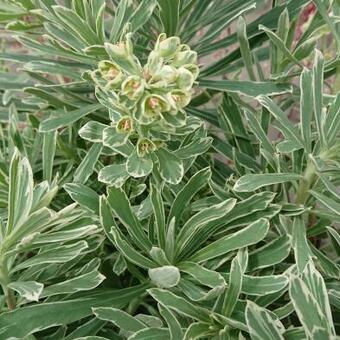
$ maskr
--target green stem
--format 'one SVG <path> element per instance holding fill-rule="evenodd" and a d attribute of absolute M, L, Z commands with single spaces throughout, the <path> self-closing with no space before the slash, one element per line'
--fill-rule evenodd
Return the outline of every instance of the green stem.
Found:
<path fill-rule="evenodd" d="M 304 204 L 309 196 L 309 192 L 308 192 L 312 185 L 315 179 L 315 167 L 313 163 L 309 162 L 307 165 L 303 178 L 300 180 L 297 192 L 295 203 L 298 204 Z"/>
<path fill-rule="evenodd" d="M 13 292 L 9 287 L 8 289 L 8 285 L 10 282 L 8 270 L 6 261 L 5 263 L 3 260 L 1 264 L 0 262 L 0 283 L 2 287 L 4 293 L 7 306 L 9 310 L 12 310 L 16 308 L 16 301 L 15 296 Z"/>

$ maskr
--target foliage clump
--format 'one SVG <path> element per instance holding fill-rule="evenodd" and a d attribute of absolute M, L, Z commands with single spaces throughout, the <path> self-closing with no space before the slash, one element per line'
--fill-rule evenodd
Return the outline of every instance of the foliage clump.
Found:
<path fill-rule="evenodd" d="M 266 1 L 262 0 L 83 0 L 2 0 L 0 4 L 0 25 L 3 29 L 0 72 L 0 339 L 55 340 L 164 339 L 251 339 L 255 340 L 338 339 L 340 312 L 339 266 L 340 244 L 338 225 L 340 221 L 339 168 L 340 123 L 339 64 L 339 1 L 315 0 Z"/>

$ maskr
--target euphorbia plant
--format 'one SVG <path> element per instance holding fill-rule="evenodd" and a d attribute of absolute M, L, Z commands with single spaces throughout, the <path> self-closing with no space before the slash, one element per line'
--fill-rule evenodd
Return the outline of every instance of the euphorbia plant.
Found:
<path fill-rule="evenodd" d="M 337 228 L 340 207 L 338 166 L 340 101 L 333 79 L 338 77 L 338 1 L 298 0 L 276 2 L 225 0 L 106 0 L 64 1 L 50 0 L 0 1 L 0 20 L 8 37 L 15 33 L 21 49 L 11 41 L 1 54 L 0 89 L 1 93 L 0 194 L 1 239 L 0 250 L 0 339 L 217 339 L 335 339 L 339 329 L 339 239 Z"/>

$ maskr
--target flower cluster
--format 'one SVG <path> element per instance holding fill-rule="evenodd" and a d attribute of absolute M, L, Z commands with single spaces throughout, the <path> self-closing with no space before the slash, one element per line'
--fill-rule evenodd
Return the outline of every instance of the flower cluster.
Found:
<path fill-rule="evenodd" d="M 116 44 L 105 43 L 105 50 L 110 59 L 100 61 L 97 69 L 90 73 L 90 79 L 96 83 L 96 93 L 98 100 L 108 108 L 110 113 L 111 126 L 103 130 L 103 144 L 127 158 L 127 172 L 134 177 L 141 177 L 151 172 L 155 162 L 159 165 L 162 152 L 165 158 L 175 160 L 176 156 L 172 151 L 168 144 L 182 136 L 195 131 L 201 124 L 192 117 L 188 119 L 183 108 L 189 104 L 192 94 L 192 89 L 199 72 L 197 61 L 197 53 L 191 50 L 189 46 L 181 43 L 179 37 L 171 37 L 167 38 L 165 34 L 160 34 L 154 47 L 143 66 L 134 53 L 131 38 L 131 34 L 127 34 L 124 42 Z M 176 183 L 180 180 L 183 173 L 183 164 L 179 158 L 177 169 L 177 178 L 171 182 Z M 88 130 L 86 126 L 79 133 L 88 136 Z"/>

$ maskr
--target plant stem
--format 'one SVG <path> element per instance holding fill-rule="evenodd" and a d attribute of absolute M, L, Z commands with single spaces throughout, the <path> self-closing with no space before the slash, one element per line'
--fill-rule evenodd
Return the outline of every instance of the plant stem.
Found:
<path fill-rule="evenodd" d="M 300 180 L 297 192 L 295 203 L 298 204 L 304 204 L 306 201 L 309 195 L 308 191 L 313 183 L 315 178 L 315 167 L 313 163 L 309 162 L 307 165 L 303 178 Z"/>
<path fill-rule="evenodd" d="M 7 263 L 2 262 L 1 264 L 0 262 L 0 283 L 4 292 L 7 306 L 9 310 L 12 310 L 16 308 L 16 301 L 15 296 L 13 292 L 9 287 L 8 289 L 8 285 L 10 281 L 8 273 Z"/>

